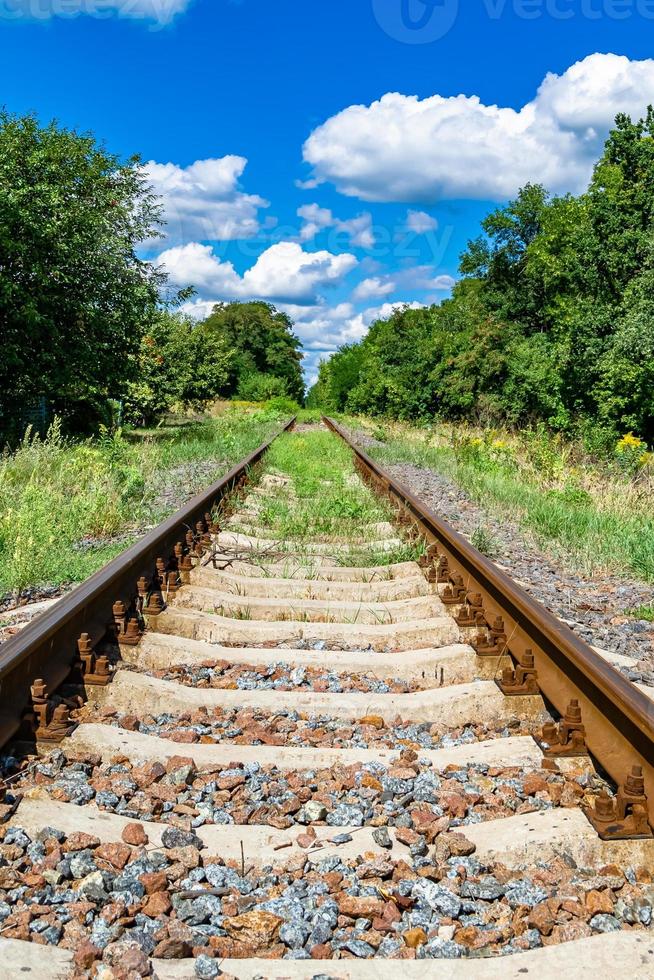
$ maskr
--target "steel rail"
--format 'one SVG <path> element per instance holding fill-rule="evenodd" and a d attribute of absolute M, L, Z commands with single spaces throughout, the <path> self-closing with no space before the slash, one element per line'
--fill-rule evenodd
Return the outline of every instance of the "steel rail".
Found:
<path fill-rule="evenodd" d="M 364 469 L 412 516 L 429 542 L 437 544 L 439 552 L 447 557 L 451 569 L 463 575 L 467 589 L 482 593 L 487 619 L 503 616 L 510 651 L 519 663 L 528 649 L 533 650 L 540 690 L 562 716 L 572 698 L 580 701 L 589 751 L 617 784 L 622 784 L 634 765 L 642 765 L 647 795 L 650 825 L 654 828 L 654 701 L 630 681 L 480 552 L 448 523 L 432 511 L 413 493 L 366 453 L 336 421 L 325 416 L 324 423 L 347 443 Z"/>
<path fill-rule="evenodd" d="M 230 469 L 226 475 L 193 498 L 180 509 L 39 616 L 19 633 L 0 646 L 0 746 L 6 744 L 19 730 L 24 712 L 30 705 L 30 685 L 38 678 L 44 679 L 51 691 L 64 682 L 76 657 L 78 639 L 82 633 L 88 633 L 93 644 L 101 640 L 113 622 L 112 606 L 118 599 L 130 605 L 135 595 L 137 581 L 142 575 L 150 580 L 154 574 L 157 558 L 170 556 L 177 542 L 205 516 L 264 455 L 274 440 L 294 425 L 294 417 L 269 439 Z"/>

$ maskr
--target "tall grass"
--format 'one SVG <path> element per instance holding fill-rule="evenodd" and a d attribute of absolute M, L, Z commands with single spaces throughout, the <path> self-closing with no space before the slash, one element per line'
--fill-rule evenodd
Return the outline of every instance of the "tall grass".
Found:
<path fill-rule="evenodd" d="M 64 438 L 56 421 L 44 439 L 28 433 L 17 451 L 0 456 L 0 593 L 21 592 L 29 587 L 81 581 L 134 540 L 144 527 L 158 522 L 179 505 L 179 496 L 168 492 L 182 481 L 189 494 L 201 490 L 264 440 L 280 423 L 277 413 L 232 411 L 219 417 L 131 436 L 119 432 L 77 444 Z M 203 464 L 194 471 L 192 464 Z"/>
<path fill-rule="evenodd" d="M 654 477 L 651 463 L 640 468 L 625 460 L 624 453 L 617 451 L 614 458 L 592 458 L 583 446 L 540 431 L 500 432 L 443 424 L 421 428 L 398 424 L 370 424 L 349 418 L 350 426 L 362 428 L 380 442 L 368 451 L 382 463 L 407 463 L 428 468 L 451 478 L 477 502 L 500 518 L 510 518 L 532 533 L 538 544 L 578 571 L 594 576 L 606 573 L 629 574 L 645 581 L 654 581 Z"/>

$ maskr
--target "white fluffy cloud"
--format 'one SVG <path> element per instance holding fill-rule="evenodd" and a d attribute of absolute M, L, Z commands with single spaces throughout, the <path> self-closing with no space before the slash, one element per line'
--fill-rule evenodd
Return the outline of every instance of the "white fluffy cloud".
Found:
<path fill-rule="evenodd" d="M 3 6 L 4 16 L 17 19 L 46 20 L 56 17 L 69 18 L 81 15 L 102 18 L 113 14 L 123 18 L 140 19 L 157 22 L 162 25 L 170 23 L 177 14 L 185 12 L 193 0 L 41 0 L 37 3 L 33 0 L 5 0 Z"/>
<path fill-rule="evenodd" d="M 443 198 L 507 199 L 528 181 L 544 183 L 550 190 L 579 192 L 585 186 L 616 113 L 624 111 L 638 118 L 654 100 L 654 60 L 632 61 L 624 56 L 594 53 L 559 75 L 548 73 L 533 99 L 520 109 L 483 104 L 477 96 L 431 97 L 424 99 L 391 92 L 370 105 L 353 105 L 332 117 L 314 131 L 304 145 L 304 158 L 313 168 L 312 180 L 333 182 L 341 193 L 368 201 L 434 202 Z"/>
<path fill-rule="evenodd" d="M 214 252 L 211 246 L 195 242 L 165 250 L 156 262 L 168 272 L 172 284 L 181 287 L 192 285 L 202 294 L 220 299 L 270 299 L 301 304 L 317 303 L 323 288 L 337 285 L 357 264 L 356 256 L 346 253 L 335 255 L 327 251 L 307 252 L 296 242 L 283 242 L 273 245 L 261 254 L 253 266 L 240 276 L 231 262 L 221 260 Z"/>
<path fill-rule="evenodd" d="M 312 240 L 321 231 L 327 229 L 334 229 L 337 234 L 343 234 L 348 237 L 351 245 L 369 249 L 374 246 L 375 240 L 372 228 L 372 216 L 369 212 L 365 212 L 351 219 L 341 220 L 335 217 L 331 211 L 314 203 L 302 206 L 297 211 L 297 215 L 302 219 L 304 223 L 300 230 L 300 237 L 302 241 Z"/>
<path fill-rule="evenodd" d="M 395 290 L 396 284 L 392 279 L 380 277 L 371 277 L 363 280 L 357 285 L 353 292 L 353 299 L 358 300 L 367 300 L 387 296 Z"/>
<path fill-rule="evenodd" d="M 238 183 L 248 161 L 244 157 L 228 155 L 222 158 L 199 160 L 185 168 L 169 163 L 164 164 L 151 161 L 144 166 L 144 173 L 155 192 L 162 197 L 166 224 L 164 234 L 170 243 L 204 240 L 228 240 L 248 238 L 256 235 L 260 228 L 258 216 L 259 209 L 268 207 L 268 202 L 257 195 L 247 194 L 240 190 Z"/>
<path fill-rule="evenodd" d="M 435 231 L 438 227 L 438 220 L 425 212 L 417 210 L 408 210 L 407 215 L 406 224 L 407 230 L 416 234 L 424 234 L 430 231 Z"/>
<path fill-rule="evenodd" d="M 406 305 L 412 308 L 420 308 L 422 304 L 415 302 L 410 303 L 388 302 L 359 311 L 349 302 L 344 302 L 335 307 L 319 306 L 305 308 L 289 307 L 285 308 L 294 321 L 296 333 L 302 341 L 305 352 L 304 367 L 309 385 L 313 384 L 317 378 L 319 361 L 330 355 L 341 345 L 358 341 L 365 335 L 369 327 L 375 320 L 388 317 L 400 306 Z"/>

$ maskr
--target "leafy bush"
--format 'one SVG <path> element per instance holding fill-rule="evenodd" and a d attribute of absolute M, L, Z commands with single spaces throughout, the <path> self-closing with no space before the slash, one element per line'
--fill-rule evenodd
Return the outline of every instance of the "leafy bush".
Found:
<path fill-rule="evenodd" d="M 267 410 L 276 412 L 286 416 L 296 415 L 300 409 L 300 405 L 291 398 L 284 396 L 277 396 L 267 401 L 265 407 Z"/>
<path fill-rule="evenodd" d="M 265 402 L 276 397 L 285 397 L 288 393 L 285 379 L 257 372 L 242 377 L 239 383 L 237 393 L 239 399 L 254 402 Z"/>
<path fill-rule="evenodd" d="M 468 244 L 459 264 L 464 277 L 455 287 L 451 299 L 426 309 L 397 308 L 387 319 L 375 321 L 360 343 L 347 345 L 320 366 L 318 382 L 309 394 L 307 403 L 338 411 L 416 421 L 435 417 L 491 426 L 501 424 L 525 426 L 541 422 L 549 429 L 572 435 L 582 429 L 587 443 L 613 456 L 609 442 L 630 431 L 647 443 L 654 442 L 654 153 L 654 110 L 650 108 L 645 119 L 634 123 L 627 115 L 618 115 L 586 192 L 578 197 L 551 197 L 543 187 L 527 184 L 513 202 L 490 213 L 482 223 L 482 235 Z M 625 465 L 637 465 L 628 454 L 622 454 Z"/>

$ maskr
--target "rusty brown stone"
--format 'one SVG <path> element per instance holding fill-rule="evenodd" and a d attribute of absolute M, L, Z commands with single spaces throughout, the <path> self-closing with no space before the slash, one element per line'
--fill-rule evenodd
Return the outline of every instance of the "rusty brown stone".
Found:
<path fill-rule="evenodd" d="M 106 843 L 98 846 L 95 851 L 95 856 L 108 863 L 113 867 L 119 870 L 123 869 L 130 859 L 132 853 L 131 849 L 127 844 L 121 843 Z"/>
<path fill-rule="evenodd" d="M 352 896 L 342 892 L 336 896 L 336 901 L 340 913 L 351 918 L 371 918 L 383 915 L 384 907 L 384 902 L 371 896 Z"/>
<path fill-rule="evenodd" d="M 134 846 L 144 846 L 149 843 L 149 839 L 142 824 L 140 823 L 129 823 L 124 827 L 121 835 L 123 841 L 127 844 Z"/>
<path fill-rule="evenodd" d="M 594 915 L 606 913 L 613 914 L 613 905 L 612 894 L 608 888 L 601 891 L 597 890 L 589 891 L 586 896 L 585 902 L 588 915 L 591 919 Z"/>
<path fill-rule="evenodd" d="M 408 930 L 401 934 L 407 947 L 411 949 L 417 949 L 420 945 L 424 945 L 427 941 L 427 934 L 424 929 L 417 927 Z"/>

